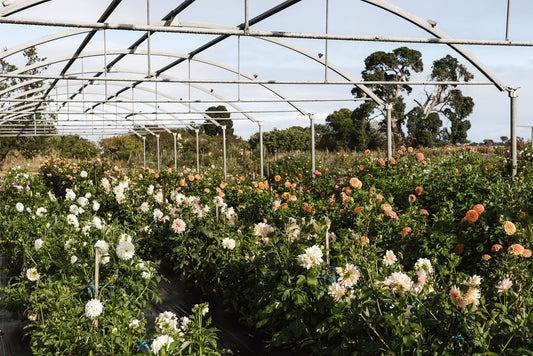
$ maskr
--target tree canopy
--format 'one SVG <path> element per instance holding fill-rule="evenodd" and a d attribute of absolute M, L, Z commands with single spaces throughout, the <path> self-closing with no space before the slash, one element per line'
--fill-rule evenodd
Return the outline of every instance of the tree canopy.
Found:
<path fill-rule="evenodd" d="M 226 135 L 233 135 L 234 133 L 233 122 L 230 118 L 230 114 L 227 109 L 223 104 L 218 106 L 212 106 L 207 109 L 206 112 L 207 115 L 221 125 L 226 127 Z M 206 120 L 203 126 L 204 133 L 210 136 L 217 136 L 222 135 L 222 127 L 214 124 L 209 120 Z"/>
<path fill-rule="evenodd" d="M 376 148 L 383 143 L 382 136 L 376 134 L 369 122 L 381 117 L 380 131 L 385 132 L 386 112 L 386 103 L 392 104 L 392 130 L 395 144 L 408 143 L 417 146 L 432 146 L 444 141 L 454 144 L 467 142 L 467 132 L 472 125 L 466 118 L 473 112 L 474 104 L 473 98 L 464 96 L 455 84 L 437 84 L 425 87 L 422 100 L 414 99 L 414 106 L 406 113 L 407 106 L 406 99 L 414 90 L 410 85 L 400 83 L 409 81 L 413 73 L 421 73 L 423 68 L 422 54 L 418 51 L 403 46 L 390 52 L 378 51 L 371 54 L 365 59 L 365 68 L 362 72 L 363 81 L 393 81 L 398 83 L 389 85 L 381 84 L 371 84 L 367 85 L 385 104 L 378 104 L 373 101 L 365 101 L 354 110 L 350 121 L 345 113 L 339 117 L 340 112 L 335 112 L 328 117 L 327 121 L 336 140 L 338 148 Z M 430 80 L 444 82 L 470 81 L 474 76 L 458 60 L 449 54 L 442 58 L 434 61 L 430 73 Z M 361 98 L 367 96 L 360 88 L 356 87 L 351 92 L 357 97 Z M 450 122 L 450 126 L 442 128 L 444 119 Z M 403 130 L 404 125 L 407 129 L 407 138 Z"/>
<path fill-rule="evenodd" d="M 298 126 L 294 126 L 286 129 L 280 130 L 275 128 L 271 131 L 263 133 L 263 143 L 264 147 L 268 152 L 300 150 L 309 150 L 311 146 L 311 140 L 310 129 Z M 259 133 L 256 133 L 250 137 L 249 142 L 251 147 L 255 149 L 259 148 Z"/>

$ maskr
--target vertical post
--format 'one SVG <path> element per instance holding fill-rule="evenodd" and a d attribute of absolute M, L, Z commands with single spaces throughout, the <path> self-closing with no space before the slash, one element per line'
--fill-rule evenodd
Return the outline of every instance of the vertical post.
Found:
<path fill-rule="evenodd" d="M 98 294 L 99 288 L 99 274 L 100 254 L 100 249 L 99 247 L 95 247 L 95 273 L 94 288 L 95 298 Z"/>
<path fill-rule="evenodd" d="M 263 140 L 263 123 L 261 120 L 259 123 L 258 121 L 259 129 L 259 133 L 260 153 L 260 176 L 262 180 L 264 177 L 264 159 Z"/>
<path fill-rule="evenodd" d="M 151 78 L 151 46 L 150 35 L 150 31 L 147 31 L 147 53 L 148 51 L 147 60 L 147 74 L 148 78 Z M 146 12 L 147 18 L 147 24 L 149 27 L 150 23 L 150 5 L 149 0 L 147 0 L 147 8 Z"/>
<path fill-rule="evenodd" d="M 37 135 L 37 130 L 36 119 L 36 115 L 34 112 L 33 116 L 34 124 L 34 135 Z"/>
<path fill-rule="evenodd" d="M 174 144 L 174 169 L 177 169 L 177 133 L 173 132 Z"/>
<path fill-rule="evenodd" d="M 106 31 L 104 28 L 103 33 L 103 38 L 104 44 L 103 42 L 104 50 L 104 57 L 103 55 L 104 61 L 104 77 L 107 79 L 107 74 L 108 70 L 107 65 L 107 44 L 106 35 Z M 104 99 L 104 103 L 101 105 L 106 105 L 104 104 L 107 99 L 108 91 L 108 85 L 107 80 L 106 81 L 105 79 L 104 88 L 105 95 Z"/>
<path fill-rule="evenodd" d="M 162 180 L 162 192 L 163 196 L 162 207 L 162 211 L 165 212 L 166 206 L 166 180 L 164 177 Z"/>
<path fill-rule="evenodd" d="M 327 77 L 328 67 L 328 41 L 326 38 L 325 43 L 325 64 L 324 68 L 325 72 L 325 77 L 324 81 L 326 82 L 328 81 Z M 329 26 L 329 0 L 326 0 L 326 9 L 325 13 L 326 19 L 326 30 L 325 28 L 326 34 L 328 34 Z"/>
<path fill-rule="evenodd" d="M 311 134 L 311 168 L 313 180 L 315 176 L 313 172 L 315 172 L 316 168 L 315 167 L 315 132 L 314 121 L 315 117 L 314 114 L 309 114 Z"/>
<path fill-rule="evenodd" d="M 512 160 L 511 174 L 513 178 L 516 176 L 517 170 L 517 136 L 516 119 L 517 121 L 516 114 L 516 100 L 518 96 L 518 89 L 509 89 L 509 96 L 511 100 L 510 102 L 511 116 L 511 162 Z"/>
<path fill-rule="evenodd" d="M 391 103 L 387 103 L 386 105 L 387 123 L 387 155 L 388 161 L 389 163 L 392 157 L 392 107 L 393 107 Z"/>
<path fill-rule="evenodd" d="M 507 14 L 506 31 L 505 40 L 508 41 L 509 41 L 509 34 L 510 18 L 510 14 L 511 0 L 508 0 L 507 9 Z"/>
<path fill-rule="evenodd" d="M 156 135 L 157 151 L 157 170 L 159 173 L 160 169 L 160 135 L 158 134 Z"/>
<path fill-rule="evenodd" d="M 326 231 L 326 239 L 325 243 L 326 253 L 326 258 L 327 272 L 325 273 L 329 274 L 330 260 L 330 256 L 329 251 L 330 247 L 329 240 L 330 242 L 329 230 L 329 226 Z"/>
<path fill-rule="evenodd" d="M 531 127 L 531 139 L 532 149 L 533 147 L 533 127 Z"/>
<path fill-rule="evenodd" d="M 248 35 L 249 33 L 249 17 L 248 4 L 248 0 L 245 0 L 245 14 L 244 31 L 245 35 Z"/>
<path fill-rule="evenodd" d="M 191 59 L 189 56 L 188 61 L 188 102 L 189 112 L 191 112 Z"/>
<path fill-rule="evenodd" d="M 196 159 L 197 165 L 196 172 L 199 173 L 199 129 L 197 128 L 195 129 L 196 139 Z"/>
<path fill-rule="evenodd" d="M 223 168 L 224 180 L 226 179 L 227 173 L 226 153 L 226 127 L 227 126 L 223 125 L 220 127 L 222 128 L 223 140 Z"/>
<path fill-rule="evenodd" d="M 237 58 L 238 64 L 237 62 L 238 67 L 237 80 L 239 81 L 241 80 L 240 59 L 241 59 L 240 54 L 240 50 L 241 38 L 242 37 L 238 36 L 238 60 Z M 237 84 L 238 94 L 238 101 L 240 101 L 240 83 Z"/>
<path fill-rule="evenodd" d="M 146 168 L 146 137 L 144 136 L 142 137 L 143 143 L 143 168 Z"/>

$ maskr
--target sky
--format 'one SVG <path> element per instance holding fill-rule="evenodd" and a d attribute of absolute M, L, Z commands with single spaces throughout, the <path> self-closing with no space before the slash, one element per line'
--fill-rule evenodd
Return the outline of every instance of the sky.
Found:
<path fill-rule="evenodd" d="M 261 39 L 248 37 L 231 37 L 198 54 L 188 67 L 186 62 L 166 72 L 169 77 L 181 79 L 238 79 L 236 73 L 204 62 L 209 61 L 236 69 L 262 80 L 305 81 L 321 81 L 327 79 L 324 66 L 296 52 Z M 328 4 L 328 33 L 335 34 L 430 38 L 429 34 L 402 19 L 365 2 L 356 0 L 303 0 L 284 11 L 251 27 L 252 30 L 324 33 L 326 26 L 326 4 Z M 425 20 L 430 19 L 437 22 L 437 28 L 456 39 L 505 40 L 508 0 L 454 0 L 438 1 L 416 0 L 388 0 L 393 4 Z M 196 87 L 180 83 L 144 84 L 145 90 L 135 90 L 134 99 L 152 100 L 157 90 L 160 99 L 173 98 L 208 100 L 215 94 L 231 100 L 241 100 L 239 107 L 250 112 L 252 119 L 264 122 L 264 130 L 281 129 L 296 125 L 309 126 L 309 119 L 288 104 L 267 102 L 252 104 L 245 101 L 276 98 L 275 94 L 257 85 L 229 85 L 204 83 Z M 517 103 L 518 126 L 518 136 L 530 139 L 533 120 L 533 47 L 489 46 L 464 46 L 482 62 L 508 87 L 520 88 Z M 442 44 L 389 43 L 329 40 L 327 44 L 328 61 L 355 79 L 360 80 L 366 56 L 376 51 L 390 51 L 403 45 L 422 52 L 424 71 L 411 76 L 413 81 L 427 81 L 432 62 L 449 54 L 459 59 L 473 73 L 475 82 L 488 82 L 487 78 L 451 48 Z M 499 142 L 501 136 L 510 136 L 510 100 L 508 94 L 488 85 L 460 87 L 464 94 L 473 97 L 475 105 L 467 138 L 475 143 L 489 138 Z M 143 56 L 128 56 L 115 67 L 118 72 L 108 76 L 137 76 L 162 67 L 176 59 L 165 55 L 171 52 L 185 55 L 214 37 L 209 35 L 165 34 L 159 33 L 150 37 L 150 50 L 155 54 L 149 62 Z M 326 115 L 345 107 L 353 110 L 359 103 L 351 100 L 351 85 L 299 85 L 280 84 L 271 86 L 280 94 L 292 99 L 337 99 L 337 101 L 301 102 L 297 104 L 306 113 L 314 113 L 317 123 L 325 123 Z M 100 0 L 84 1 L 52 0 L 32 9 L 16 14 L 11 17 L 95 22 L 110 1 Z M 198 0 L 178 16 L 179 23 L 198 22 L 234 26 L 244 22 L 243 0 Z M 529 0 L 513 0 L 510 9 L 509 39 L 513 41 L 532 41 L 530 15 L 533 11 L 533 2 Z M 4 49 L 66 29 L 0 24 L 3 34 L 0 38 L 0 44 Z M 137 31 L 100 31 L 84 52 L 120 50 L 127 47 L 142 35 Z M 182 122 L 202 122 L 195 110 L 204 110 L 212 104 L 204 103 L 189 105 L 158 103 L 157 119 L 166 125 L 173 126 L 178 116 Z M 142 104 L 106 104 L 105 121 L 81 115 L 69 115 L 67 120 L 92 120 L 92 128 L 120 129 L 121 121 L 117 122 L 113 113 L 131 110 L 149 112 L 154 110 Z M 107 23 L 146 22 L 147 0 L 123 0 Z M 85 36 L 79 35 L 38 46 L 38 53 L 50 59 L 69 56 Z M 150 21 L 159 20 L 182 1 L 150 0 Z M 258 125 L 242 115 L 233 114 L 235 133 L 246 139 L 258 130 Z M 313 54 L 326 53 L 325 40 L 288 39 L 283 39 Z M 281 0 L 249 0 L 249 14 L 251 18 L 278 4 Z M 84 70 L 99 70 L 112 58 L 111 54 L 106 57 L 88 57 L 83 60 Z M 106 90 L 108 94 L 122 88 L 110 84 L 98 86 L 84 94 L 86 99 L 95 98 Z M 409 108 L 432 87 L 415 86 L 411 95 L 406 98 Z M 64 67 L 64 63 L 50 65 L 46 73 L 56 75 Z M 346 80 L 329 70 L 327 80 L 337 82 Z M 68 88 L 70 93 L 79 88 L 81 83 L 70 82 Z M 71 68 L 71 72 L 81 71 L 79 59 Z M 20 63 L 20 56 L 15 55 L 7 58 L 11 62 Z M 65 86 L 58 89 L 58 95 L 67 95 Z M 174 118 L 165 115 L 164 111 L 177 112 Z M 150 114 L 148 121 L 138 121 L 150 123 L 156 118 Z M 110 122 L 115 122 L 115 128 L 108 126 Z M 124 95 L 131 100 L 131 92 Z M 140 47 L 147 51 L 146 43 Z"/>

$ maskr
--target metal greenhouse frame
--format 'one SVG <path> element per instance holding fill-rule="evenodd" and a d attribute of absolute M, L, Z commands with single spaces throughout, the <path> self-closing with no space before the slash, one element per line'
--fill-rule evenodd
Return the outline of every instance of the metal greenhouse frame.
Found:
<path fill-rule="evenodd" d="M 144 23 L 126 22 L 116 23 L 108 22 L 126 0 L 111 0 L 95 22 L 33 19 L 22 18 L 27 10 L 36 8 L 54 0 L 4 0 L 0 13 L 0 24 L 43 26 L 57 31 L 7 49 L 0 53 L 0 59 L 4 59 L 30 48 L 57 43 L 80 40 L 74 51 L 7 73 L 0 73 L 0 82 L 13 78 L 26 79 L 23 83 L 0 91 L 0 136 L 32 136 L 65 134 L 94 135 L 96 126 L 99 135 L 111 135 L 130 132 L 142 138 L 145 147 L 146 137 L 137 128 L 157 138 L 159 170 L 159 131 L 174 134 L 174 165 L 177 166 L 176 133 L 170 129 L 182 126 L 195 131 L 197 166 L 199 171 L 198 126 L 190 121 L 206 120 L 222 128 L 223 137 L 224 173 L 226 177 L 226 127 L 210 117 L 204 108 L 205 104 L 223 104 L 228 106 L 233 120 L 245 120 L 257 125 L 259 133 L 261 177 L 264 173 L 263 138 L 263 120 L 257 118 L 257 114 L 271 114 L 292 113 L 309 120 L 311 131 L 312 172 L 315 170 L 314 130 L 315 116 L 306 105 L 315 102 L 352 102 L 358 100 L 372 100 L 384 107 L 383 113 L 387 120 L 387 157 L 392 158 L 392 105 L 384 102 L 366 86 L 374 84 L 392 85 L 403 84 L 415 85 L 438 84 L 461 85 L 491 85 L 509 94 L 512 159 L 512 176 L 516 175 L 516 104 L 518 90 L 505 85 L 493 72 L 462 45 L 533 46 L 533 42 L 509 41 L 507 25 L 506 41 L 470 40 L 454 39 L 438 29 L 435 23 L 420 18 L 384 0 L 360 0 L 362 2 L 388 12 L 429 33 L 430 38 L 363 36 L 329 33 L 328 23 L 329 0 L 324 0 L 326 6 L 322 10 L 326 27 L 324 33 L 313 33 L 252 30 L 254 25 L 276 16 L 282 16 L 285 11 L 302 0 L 286 0 L 250 18 L 248 0 L 242 2 L 244 17 L 242 23 L 235 26 L 197 22 L 178 21 L 178 16 L 191 6 L 202 6 L 201 1 L 190 0 L 176 1 L 176 6 L 158 21 L 152 19 L 150 13 L 150 0 L 146 0 L 146 19 Z M 447 45 L 478 69 L 488 81 L 482 82 L 363 82 L 348 71 L 332 63 L 328 56 L 328 40 L 351 42 L 370 42 L 419 43 Z M 241 69 L 241 38 L 252 38 L 314 61 L 324 68 L 324 78 L 320 80 L 277 80 L 265 79 Z M 328 98 L 311 97 L 299 98 L 287 90 L 281 91 L 278 86 L 292 87 L 304 85 L 325 87 L 339 85 L 357 86 L 366 94 L 365 98 L 332 97 Z M 162 33 L 185 36 L 201 35 L 211 38 L 186 53 L 153 48 L 152 37 Z M 237 66 L 199 55 L 231 37 L 237 37 Z M 133 31 L 140 34 L 133 43 L 124 43 L 122 49 L 108 49 L 107 36 L 108 31 Z M 325 45 L 325 52 L 316 54 L 294 43 L 299 39 L 322 41 Z M 265 96 L 241 99 L 241 87 L 259 87 Z M 213 68 L 214 75 L 201 77 L 191 71 L 191 64 Z M 146 68 L 124 64 L 125 60 L 139 56 L 145 60 Z M 231 86 L 237 90 L 237 97 L 212 88 L 217 85 Z M 186 96 L 175 95 L 161 86 L 183 88 Z M 94 51 L 97 34 L 103 34 L 103 48 Z M 263 109 L 264 104 L 284 104 L 283 108 Z M 85 66 L 95 59 L 103 63 L 103 67 Z M 20 91 L 27 84 L 41 84 L 36 89 Z M 180 109 L 165 109 L 160 105 L 171 105 Z M 170 70 L 180 67 L 182 74 L 176 74 Z M 164 65 L 155 65 L 160 58 L 166 61 Z M 327 76 L 334 73 L 339 79 L 333 80 Z M 192 91 L 202 94 L 197 98 L 192 95 Z M 256 109 L 249 109 L 242 106 L 255 105 Z"/>

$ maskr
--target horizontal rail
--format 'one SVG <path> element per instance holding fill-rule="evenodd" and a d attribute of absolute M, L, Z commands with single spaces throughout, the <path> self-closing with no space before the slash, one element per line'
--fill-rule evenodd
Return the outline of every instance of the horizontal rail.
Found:
<path fill-rule="evenodd" d="M 103 30 L 145 31 L 157 32 L 214 35 L 227 35 L 257 37 L 268 37 L 333 40 L 354 41 L 402 42 L 411 43 L 446 44 L 481 45 L 506 46 L 523 46 L 528 47 L 533 46 L 533 41 L 488 40 L 458 39 L 438 38 L 422 38 L 400 37 L 376 36 L 347 35 L 333 34 L 312 33 L 277 31 L 259 31 L 235 29 L 211 29 L 192 27 L 151 25 L 123 23 L 103 23 L 48 20 L 28 19 L 0 17 L 0 23 L 11 24 L 80 28 Z"/>

